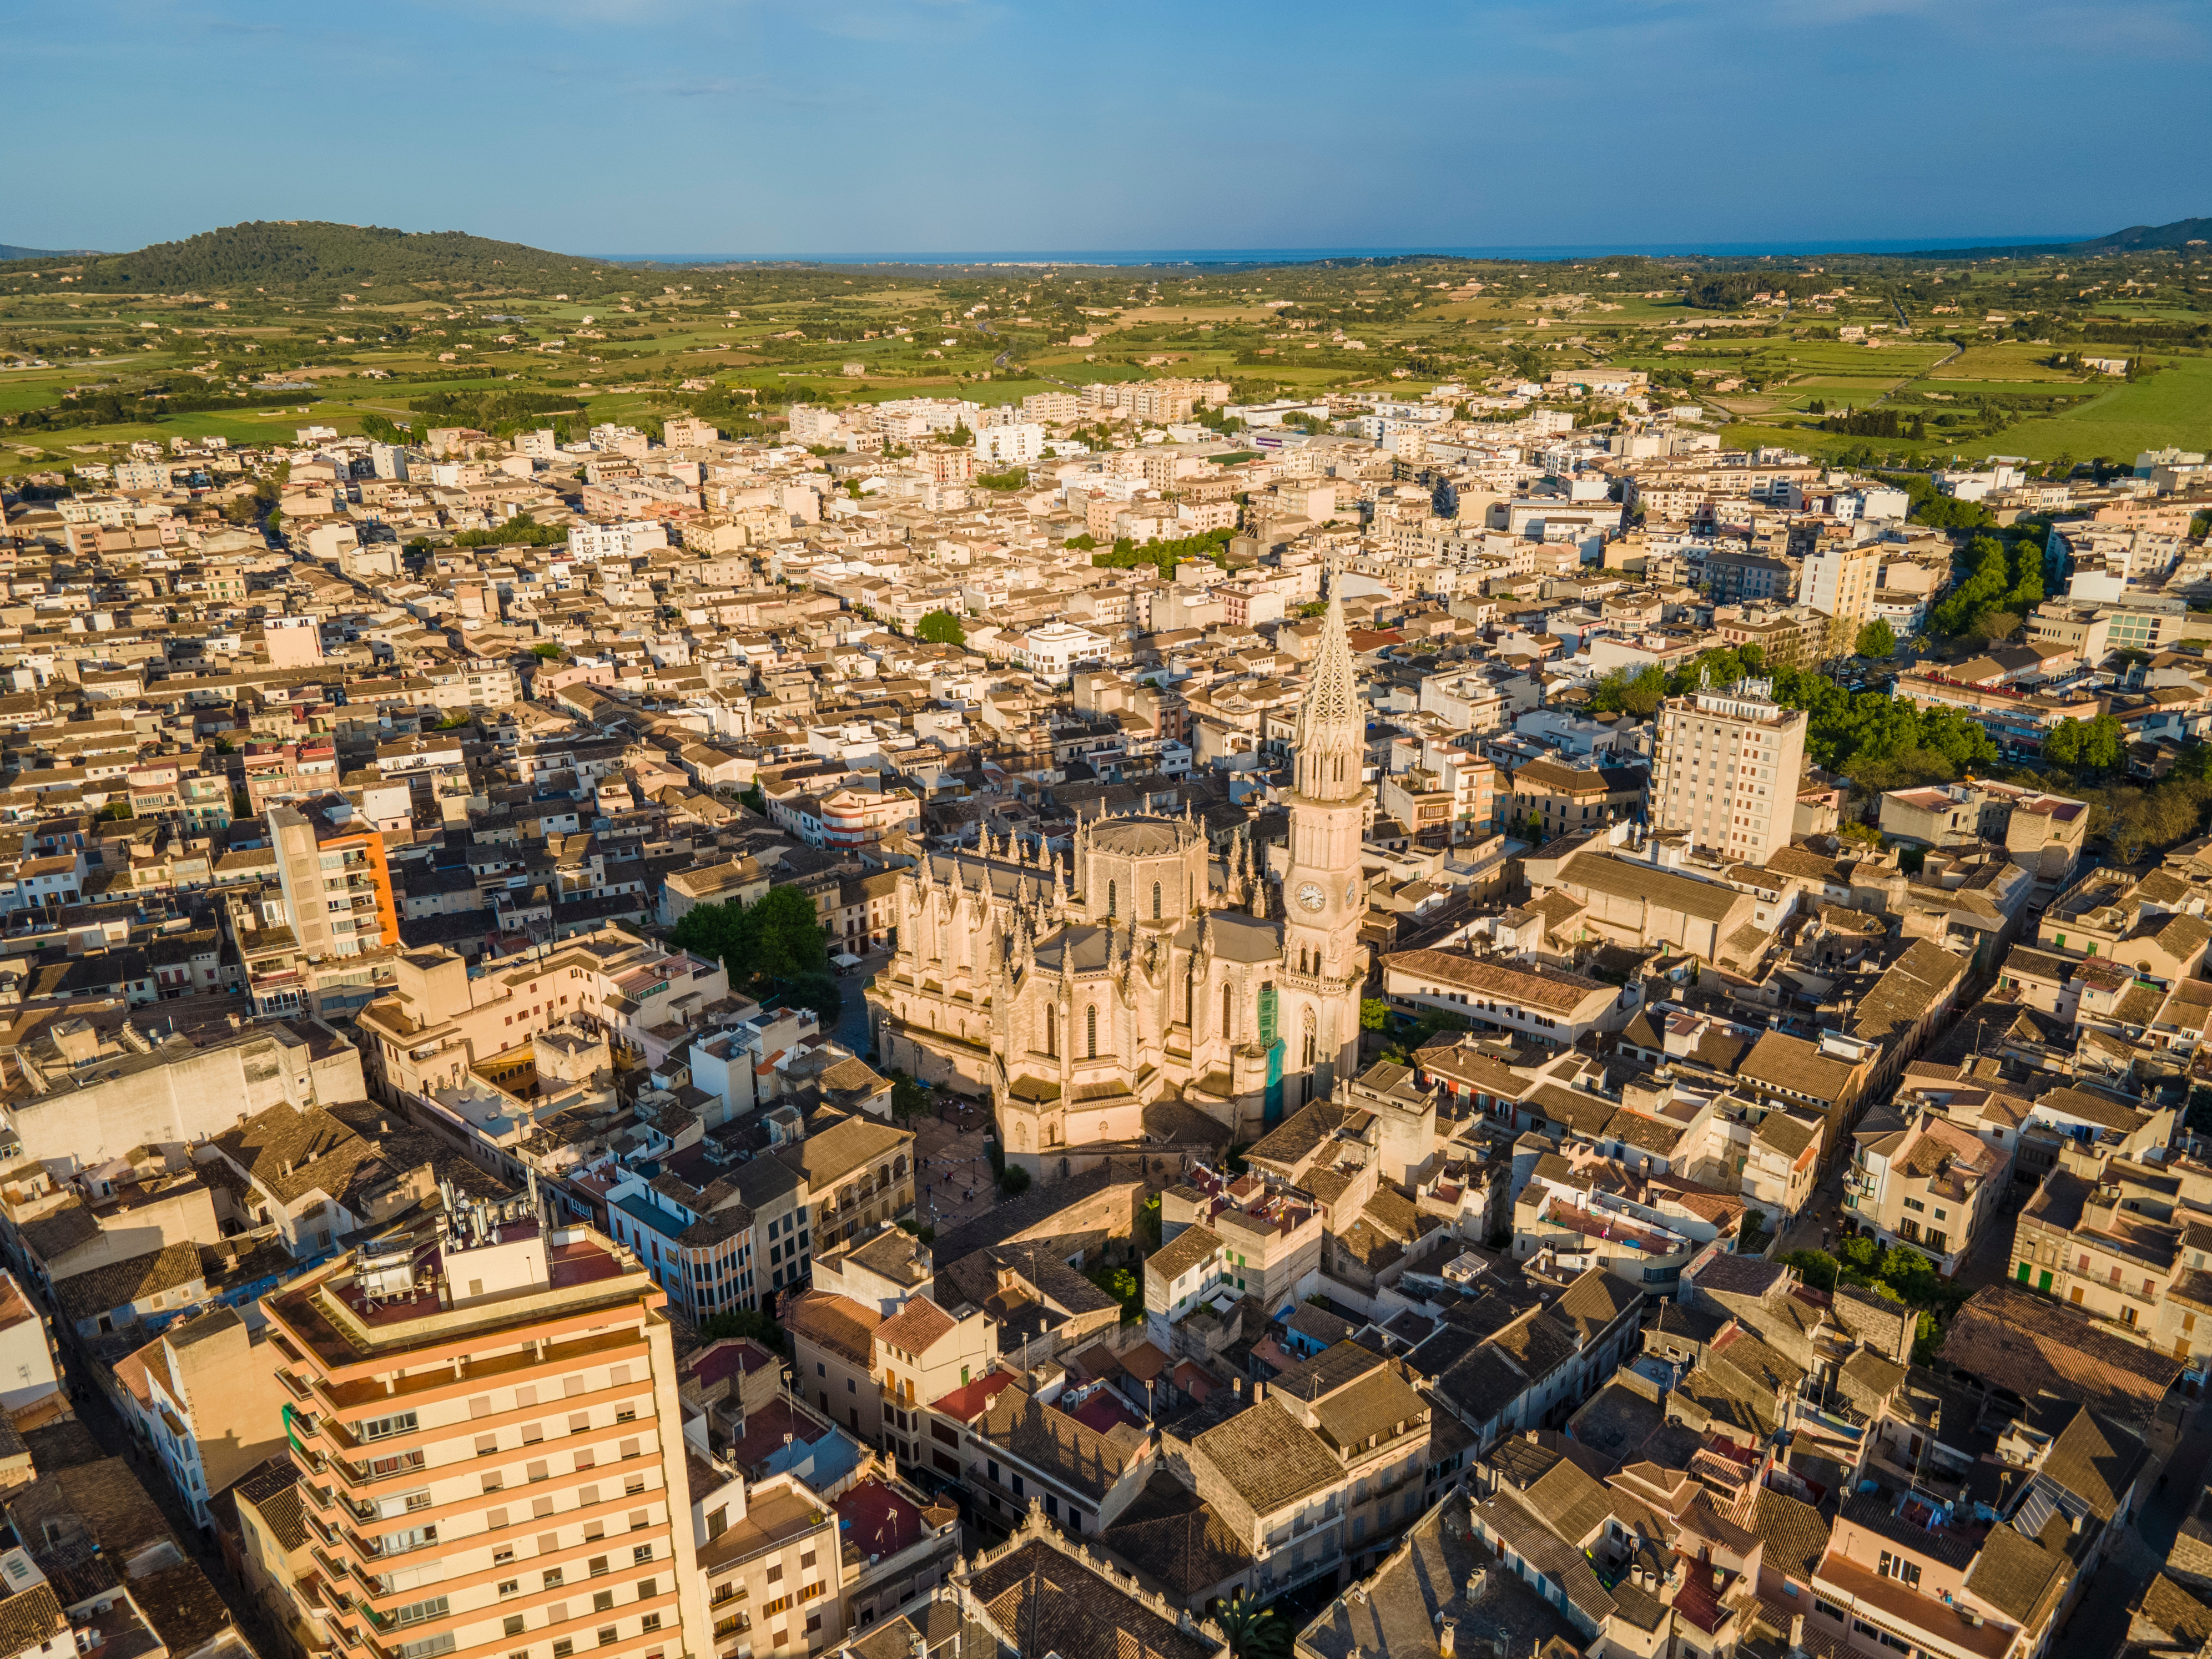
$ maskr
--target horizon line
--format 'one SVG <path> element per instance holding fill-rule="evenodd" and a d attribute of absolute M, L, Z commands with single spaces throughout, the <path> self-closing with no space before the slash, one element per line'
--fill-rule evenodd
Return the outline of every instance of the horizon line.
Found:
<path fill-rule="evenodd" d="M 848 265 L 1108 265 L 1244 264 L 1395 258 L 1448 258 L 1539 261 L 1581 258 L 1659 257 L 1753 258 L 1860 252 L 1890 253 L 2063 246 L 2094 240 L 2093 235 L 2041 233 L 2017 235 L 1776 240 L 1730 242 L 1365 246 L 1223 248 L 1023 249 L 715 253 L 604 253 L 575 255 L 615 264 L 811 264 Z"/>

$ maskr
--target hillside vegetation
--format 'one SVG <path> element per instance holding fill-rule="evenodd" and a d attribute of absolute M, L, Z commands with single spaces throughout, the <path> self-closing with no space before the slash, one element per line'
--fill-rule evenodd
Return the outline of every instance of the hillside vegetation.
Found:
<path fill-rule="evenodd" d="M 262 287 L 292 293 L 319 293 L 387 283 L 502 287 L 570 279 L 611 270 L 600 262 L 457 232 L 414 233 L 320 222 L 254 222 L 224 228 L 126 253 L 93 257 L 74 268 L 80 289 L 163 294 Z"/>

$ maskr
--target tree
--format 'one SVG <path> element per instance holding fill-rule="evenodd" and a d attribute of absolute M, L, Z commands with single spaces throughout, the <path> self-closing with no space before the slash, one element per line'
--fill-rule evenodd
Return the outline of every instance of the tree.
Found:
<path fill-rule="evenodd" d="M 959 647 L 965 643 L 965 633 L 959 619 L 953 612 L 941 608 L 927 612 L 916 625 L 916 638 L 924 642 Z"/>
<path fill-rule="evenodd" d="M 1031 1183 L 1031 1178 L 1027 1170 L 1017 1165 L 1008 1165 L 999 1174 L 998 1183 L 1003 1194 L 1009 1197 L 1017 1196 L 1027 1190 Z"/>
<path fill-rule="evenodd" d="M 757 1310 L 743 1309 L 708 1315 L 699 1325 L 700 1334 L 709 1341 L 729 1338 L 750 1338 L 779 1355 L 788 1356 L 790 1350 L 781 1327 L 769 1315 Z"/>
<path fill-rule="evenodd" d="M 1386 1000 L 1376 998 L 1362 999 L 1360 1005 L 1360 1024 L 1363 1030 L 1378 1031 L 1386 1029 L 1390 1010 Z"/>
<path fill-rule="evenodd" d="M 1125 1267 L 1102 1266 L 1088 1272 L 1085 1275 L 1094 1285 L 1121 1305 L 1121 1323 L 1133 1325 L 1144 1318 L 1142 1283 L 1136 1275 Z"/>
<path fill-rule="evenodd" d="M 1227 1603 L 1218 1607 L 1215 1616 L 1235 1659 L 1287 1659 L 1291 1649 L 1292 1633 L 1288 1621 L 1279 1617 L 1273 1607 L 1264 1607 L 1241 1589 Z"/>
<path fill-rule="evenodd" d="M 1858 631 L 1855 643 L 1855 650 L 1859 656 L 1877 659 L 1887 659 L 1893 653 L 1898 645 L 1893 629 L 1886 619 L 1877 618 L 1863 626 Z"/>
<path fill-rule="evenodd" d="M 1668 693 L 1668 678 L 1656 665 L 1646 665 L 1632 677 L 1623 670 L 1615 670 L 1601 678 L 1593 688 L 1589 705 L 1595 713 L 1626 713 L 1644 720 L 1656 712 Z"/>
<path fill-rule="evenodd" d="M 699 904 L 686 912 L 670 933 L 672 944 L 725 963 L 734 988 L 786 992 L 807 1006 L 821 1009 L 826 1001 L 828 1016 L 833 1018 L 842 999 L 829 969 L 827 937 L 811 898 L 793 886 L 772 887 L 756 904 Z"/>
<path fill-rule="evenodd" d="M 1810 1249 L 1800 1249 L 1788 1253 L 1780 1258 L 1780 1263 L 1796 1271 L 1802 1281 L 1810 1287 L 1825 1291 L 1832 1291 L 1836 1285 L 1840 1265 L 1835 1257 L 1824 1251 Z"/>
<path fill-rule="evenodd" d="M 2073 770 L 2108 771 L 2118 769 L 2124 757 L 2125 732 L 2118 720 L 2109 714 L 2101 714 L 2085 723 L 2069 718 L 2061 720 L 2051 730 L 2045 739 L 2044 757 L 2047 763 Z"/>

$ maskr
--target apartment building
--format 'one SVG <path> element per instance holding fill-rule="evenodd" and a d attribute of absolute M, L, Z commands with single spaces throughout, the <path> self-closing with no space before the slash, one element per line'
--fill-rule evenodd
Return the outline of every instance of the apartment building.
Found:
<path fill-rule="evenodd" d="M 1802 1626 L 1806 1648 L 1874 1659 L 1907 1650 L 1961 1659 L 1998 1659 L 2042 1654 L 2097 1567 L 2122 1535 L 2152 1460 L 2141 1441 L 2110 1419 L 2075 1401 L 2047 1399 L 2039 1410 L 2010 1423 L 1995 1416 L 1974 1391 L 1944 1389 L 1939 1401 L 1908 1394 L 1874 1419 L 1812 1581 L 1813 1602 Z M 1987 1479 L 1989 1498 L 1969 1497 L 1970 1480 L 1978 1492 Z M 1995 1438 L 1993 1456 L 1979 1443 Z"/>
<path fill-rule="evenodd" d="M 1509 793 L 1501 793 L 1498 801 L 1507 827 L 1540 843 L 1565 834 L 1601 829 L 1618 819 L 1643 813 L 1648 775 L 1638 768 L 1607 766 L 1574 767 L 1547 758 L 1526 762 L 1513 771 Z"/>
<path fill-rule="evenodd" d="M 1798 784 L 1803 772 L 1806 715 L 1773 702 L 1771 682 L 1747 680 L 1727 690 L 1703 690 L 1666 702 L 1661 713 L 1649 811 L 1655 829 L 1686 832 L 1696 845 L 1735 859 L 1760 864 L 1790 843 Z"/>
<path fill-rule="evenodd" d="M 398 916 L 382 835 L 362 819 L 336 817 L 328 802 L 316 802 L 304 811 L 281 805 L 270 808 L 267 814 L 279 883 L 294 937 L 301 953 L 310 958 L 350 956 L 399 943 Z"/>
<path fill-rule="evenodd" d="M 1969 1128 L 1924 1110 L 1904 1128 L 1861 1135 L 1844 1183 L 1858 1231 L 1887 1244 L 1901 1243 L 1931 1257 L 1942 1274 L 1950 1276 L 1998 1212 L 2009 1184 L 2011 1158 Z"/>
<path fill-rule="evenodd" d="M 606 1037 L 658 1065 L 711 1018 L 735 1022 L 757 1008 L 729 999 L 726 967 L 641 942 L 619 929 L 608 928 L 571 939 L 559 951 L 505 970 L 471 975 L 462 957 L 441 945 L 403 952 L 396 958 L 393 988 L 362 1010 L 356 1020 L 366 1073 L 379 1098 L 392 1102 L 424 1102 L 440 1088 L 461 1088 L 477 1063 L 531 1051 L 533 1037 L 566 1027 Z"/>
<path fill-rule="evenodd" d="M 1627 1018 L 1617 988 L 1574 974 L 1494 958 L 1478 957 L 1453 951 L 1425 949 L 1391 953 L 1382 959 L 1384 991 L 1393 1003 L 1405 1008 L 1431 1008 L 1466 1017 L 1480 1030 L 1494 1028 L 1532 1036 L 1555 1045 L 1571 1046 L 1590 1031 L 1615 1029 Z"/>
<path fill-rule="evenodd" d="M 1149 1317 L 1157 1298 L 1164 1321 L 1172 1323 L 1178 1303 L 1196 1306 L 1214 1285 L 1256 1299 L 1261 1308 L 1276 1312 L 1295 1304 L 1308 1278 L 1321 1270 L 1324 1228 L 1321 1209 L 1289 1189 L 1286 1183 L 1256 1172 L 1236 1176 L 1198 1163 L 1185 1173 L 1184 1180 L 1161 1194 L 1161 1229 L 1164 1249 L 1176 1246 L 1188 1228 L 1198 1239 L 1168 1258 L 1169 1265 L 1189 1257 L 1192 1265 L 1173 1274 L 1163 1270 L 1156 1287 L 1151 1266 L 1164 1252 L 1147 1259 L 1146 1304 Z M 1216 1242 L 1212 1250 L 1199 1249 L 1208 1235 Z"/>
<path fill-rule="evenodd" d="M 568 1658 L 581 1649 L 617 1659 L 714 1652 L 703 1572 L 695 1551 L 677 1369 L 665 1298 L 635 1256 L 589 1228 L 551 1228 L 524 1206 L 453 1205 L 407 1233 L 367 1243 L 263 1299 L 278 1379 L 293 1398 L 287 1417 L 314 1563 L 337 1595 L 325 1626 L 333 1648 L 362 1659 Z M 797 1599 L 769 1617 L 787 1641 Z M 732 1480 L 729 1503 L 743 1509 L 744 1486 Z"/>
<path fill-rule="evenodd" d="M 1338 1464 L 1343 1553 L 1352 1571 L 1365 1572 L 1386 1556 L 1426 1506 L 1425 1480 L 1431 1443 L 1432 1407 L 1419 1389 L 1419 1376 L 1401 1360 L 1387 1359 L 1351 1341 L 1342 1341 L 1280 1373 L 1265 1396 L 1317 1438 L 1322 1449 Z"/>
<path fill-rule="evenodd" d="M 1937 848 L 1984 842 L 2002 845 L 2012 860 L 2028 871 L 2035 880 L 2035 903 L 2045 906 L 2070 883 L 2085 845 L 2090 814 L 2087 802 L 1991 780 L 1970 781 L 1889 792 L 1881 796 L 1879 825 L 1885 836 L 1912 845 Z"/>
<path fill-rule="evenodd" d="M 123 1403 L 125 1416 L 152 1449 L 156 1461 L 200 1527 L 211 1525 L 210 1501 L 260 1462 L 283 1451 L 283 1408 L 289 1398 L 275 1376 L 275 1358 L 264 1332 L 251 1330 L 237 1309 L 220 1306 L 171 1323 L 153 1340 L 118 1364 L 110 1395 Z"/>
<path fill-rule="evenodd" d="M 2097 1158 L 2093 1151 L 2069 1148 L 2019 1214 L 2011 1246 L 2014 1279 L 2081 1308 L 2107 1329 L 2179 1359 L 2191 1374 L 2201 1376 L 2212 1358 L 2212 1287 L 2205 1283 L 2206 1224 L 2212 1220 L 2212 1166 L 2161 1149 L 2146 1156 Z"/>
<path fill-rule="evenodd" d="M 1184 1439 L 1170 1431 L 1162 1433 L 1162 1455 L 1188 1469 L 1188 1481 L 1241 1550 L 1250 1556 L 1253 1593 L 1264 1598 L 1340 1571 L 1346 1557 L 1348 1484 L 1345 1465 L 1323 1439 L 1294 1409 L 1300 1402 L 1279 1400 L 1261 1382 L 1250 1406 Z"/>
<path fill-rule="evenodd" d="M 757 1650 L 818 1652 L 839 1641 L 844 1632 L 846 1566 L 841 1543 L 842 1516 L 793 1474 L 779 1474 L 752 1483 L 735 1477 L 701 1502 L 696 1576 L 703 1582 L 714 1646 L 696 1650 L 732 1657 Z"/>
<path fill-rule="evenodd" d="M 1802 601 L 1814 611 L 1854 626 L 1868 621 L 1880 579 L 1881 555 L 1880 544 L 1872 541 L 1847 544 L 1830 543 L 1808 556 L 1803 562 L 1802 587 Z"/>

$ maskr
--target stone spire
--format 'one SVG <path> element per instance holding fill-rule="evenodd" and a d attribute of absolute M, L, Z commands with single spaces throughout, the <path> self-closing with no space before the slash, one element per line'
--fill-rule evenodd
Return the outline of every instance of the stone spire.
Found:
<path fill-rule="evenodd" d="M 1319 647 L 1309 678 L 1295 737 L 1295 787 L 1297 793 L 1313 799 L 1340 801 L 1358 797 L 1364 753 L 1365 710 L 1359 698 L 1358 678 L 1341 605 L 1341 574 L 1331 566 L 1328 601 Z"/>

